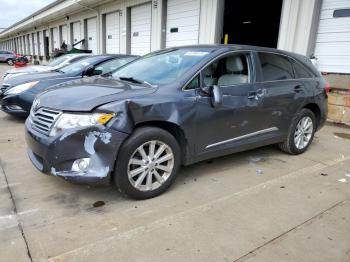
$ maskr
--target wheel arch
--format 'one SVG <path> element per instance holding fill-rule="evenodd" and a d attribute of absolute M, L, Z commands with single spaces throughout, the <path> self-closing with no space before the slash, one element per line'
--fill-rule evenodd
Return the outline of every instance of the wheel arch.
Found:
<path fill-rule="evenodd" d="M 184 130 L 178 125 L 172 122 L 155 120 L 156 121 L 148 121 L 139 123 L 135 125 L 135 128 L 145 127 L 148 126 L 153 127 L 157 127 L 166 131 L 173 135 L 179 144 L 180 148 L 181 148 L 181 152 L 184 157 L 182 157 L 182 164 L 186 164 L 189 154 L 188 140 L 187 139 Z"/>
<path fill-rule="evenodd" d="M 315 103 L 309 103 L 307 104 L 302 108 L 310 109 L 308 110 L 312 111 L 315 114 L 317 127 L 318 128 L 320 124 L 321 118 L 321 110 L 319 106 Z"/>

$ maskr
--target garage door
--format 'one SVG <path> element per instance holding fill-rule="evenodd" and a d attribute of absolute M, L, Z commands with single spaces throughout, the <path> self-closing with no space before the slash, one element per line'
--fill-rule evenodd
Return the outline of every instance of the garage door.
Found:
<path fill-rule="evenodd" d="M 350 73 L 350 0 L 323 0 L 322 6 L 319 26 L 316 41 L 315 55 L 317 59 L 317 65 L 320 71 L 324 72 L 343 73 Z"/>
<path fill-rule="evenodd" d="M 72 33 L 73 39 L 72 37 L 73 41 L 73 44 L 79 42 L 81 39 L 81 26 L 80 22 L 76 22 L 72 24 Z M 77 45 L 76 44 L 75 48 L 81 48 L 81 44 Z"/>
<path fill-rule="evenodd" d="M 87 20 L 87 46 L 90 51 L 91 49 L 93 54 L 97 54 L 97 19 L 95 18 L 91 18 Z"/>
<path fill-rule="evenodd" d="M 58 30 L 57 28 L 53 28 L 52 31 L 52 39 L 53 49 L 58 49 L 60 48 L 58 34 Z"/>
<path fill-rule="evenodd" d="M 60 27 L 61 39 L 61 43 L 60 43 L 61 45 L 64 41 L 67 45 L 68 43 L 68 32 L 67 25 L 63 25 Z"/>
<path fill-rule="evenodd" d="M 44 44 L 43 33 L 41 30 L 39 33 L 39 41 L 38 39 L 39 45 L 39 54 L 40 56 L 44 56 Z"/>
<path fill-rule="evenodd" d="M 143 55 L 149 53 L 151 50 L 151 22 L 152 16 L 151 11 L 151 3 L 133 7 L 131 9 L 131 54 L 136 55 Z"/>
<path fill-rule="evenodd" d="M 32 46 L 31 35 L 29 34 L 25 37 L 27 38 L 28 48 L 28 54 L 31 55 L 32 55 Z"/>
<path fill-rule="evenodd" d="M 200 6 L 200 0 L 168 0 L 167 9 L 166 43 L 166 47 L 171 47 L 176 46 L 198 44 L 199 28 Z"/>
<path fill-rule="evenodd" d="M 106 24 L 105 45 L 106 53 L 109 54 L 116 54 L 120 53 L 120 17 L 119 12 L 113 12 L 115 13 L 106 14 Z"/>
<path fill-rule="evenodd" d="M 38 49 L 38 40 L 37 33 L 33 33 L 33 37 L 34 47 L 33 46 L 34 50 L 34 55 L 38 55 L 39 54 Z"/>

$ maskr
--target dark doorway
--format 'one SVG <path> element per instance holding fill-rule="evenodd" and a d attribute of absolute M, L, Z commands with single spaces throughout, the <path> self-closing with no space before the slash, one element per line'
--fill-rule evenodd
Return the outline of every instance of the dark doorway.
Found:
<path fill-rule="evenodd" d="M 223 35 L 228 34 L 228 44 L 242 44 L 277 48 L 277 46 L 280 22 L 282 6 L 283 0 L 271 0 L 267 1 L 257 0 L 240 0 L 236 1 L 230 0 L 225 0 L 224 23 Z M 222 41 L 224 43 L 224 37 Z"/>

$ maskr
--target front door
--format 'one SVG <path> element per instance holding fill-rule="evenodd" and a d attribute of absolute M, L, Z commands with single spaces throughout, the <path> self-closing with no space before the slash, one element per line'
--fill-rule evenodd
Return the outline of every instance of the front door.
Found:
<path fill-rule="evenodd" d="M 254 90 L 253 81 L 252 58 L 250 53 L 240 53 L 234 52 L 221 58 L 212 63 L 202 70 L 201 75 L 202 80 L 201 82 L 202 88 L 198 89 L 196 123 L 197 129 L 196 150 L 198 155 L 215 151 L 229 149 L 244 142 L 247 138 L 252 136 L 259 128 L 259 120 L 255 115 L 257 104 L 255 100 L 250 98 L 250 94 Z M 211 85 L 218 85 L 223 94 L 223 104 L 217 108 L 212 106 L 210 96 L 203 92 L 203 87 L 213 86 Z"/>

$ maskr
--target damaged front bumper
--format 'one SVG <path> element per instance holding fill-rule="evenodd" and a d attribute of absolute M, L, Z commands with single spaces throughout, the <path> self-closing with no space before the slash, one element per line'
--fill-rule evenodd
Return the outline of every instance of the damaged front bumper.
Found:
<path fill-rule="evenodd" d="M 48 174 L 61 177 L 71 181 L 82 183 L 101 183 L 110 182 L 111 173 L 114 169 L 115 162 L 119 148 L 122 143 L 126 138 L 128 134 L 121 132 L 102 126 L 95 126 L 72 129 L 54 137 L 47 136 L 33 129 L 29 119 L 26 120 L 26 140 L 28 148 L 28 156 L 35 167 L 42 172 Z M 88 165 L 82 170 L 77 170 L 75 162 L 81 159 L 88 159 Z"/>

